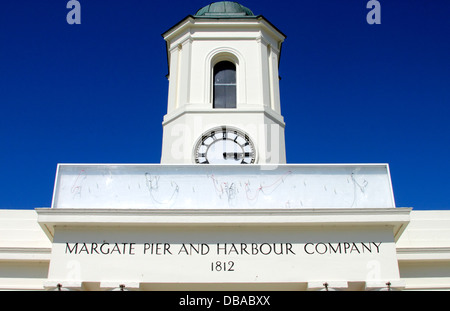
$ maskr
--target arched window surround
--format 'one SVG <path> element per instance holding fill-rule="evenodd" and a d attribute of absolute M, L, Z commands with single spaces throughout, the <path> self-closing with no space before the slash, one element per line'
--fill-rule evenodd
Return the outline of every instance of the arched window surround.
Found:
<path fill-rule="evenodd" d="M 213 107 L 214 85 L 213 81 L 214 77 L 214 69 L 215 65 L 223 61 L 227 61 L 233 63 L 236 67 L 236 108 L 239 108 L 239 104 L 245 102 L 245 64 L 242 55 L 236 50 L 229 48 L 219 48 L 212 51 L 207 55 L 206 60 L 206 73 L 205 78 L 206 82 L 205 89 L 205 97 L 211 108 Z"/>

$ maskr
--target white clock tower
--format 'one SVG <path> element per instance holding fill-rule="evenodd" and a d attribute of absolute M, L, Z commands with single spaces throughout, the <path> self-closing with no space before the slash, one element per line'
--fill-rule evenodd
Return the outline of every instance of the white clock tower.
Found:
<path fill-rule="evenodd" d="M 193 16 L 188 16 L 163 34 L 166 43 L 169 72 L 168 108 L 163 123 L 162 164 L 279 164 L 286 163 L 284 129 L 285 125 L 280 108 L 279 78 L 278 69 L 281 47 L 286 36 L 262 16 L 256 16 L 247 8 L 235 2 L 214 2 L 202 8 Z"/>

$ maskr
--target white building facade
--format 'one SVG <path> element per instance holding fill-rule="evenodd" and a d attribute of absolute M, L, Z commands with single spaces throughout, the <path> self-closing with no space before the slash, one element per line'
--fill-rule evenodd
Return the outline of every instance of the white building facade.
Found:
<path fill-rule="evenodd" d="M 161 164 L 60 164 L 57 171 L 52 206 L 33 210 L 0 210 L 0 289 L 5 290 L 291 290 L 450 290 L 450 211 L 416 211 L 407 207 L 396 208 L 388 164 L 286 164 L 284 137 L 284 122 L 281 112 L 278 71 L 281 48 L 285 35 L 262 16 L 255 16 L 250 10 L 235 2 L 216 2 L 201 9 L 193 16 L 188 16 L 163 34 L 167 46 L 169 73 L 168 109 L 163 121 L 163 140 Z"/>

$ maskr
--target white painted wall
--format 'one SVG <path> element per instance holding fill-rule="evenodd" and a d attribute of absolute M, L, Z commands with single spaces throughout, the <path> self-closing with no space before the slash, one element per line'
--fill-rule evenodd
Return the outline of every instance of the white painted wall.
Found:
<path fill-rule="evenodd" d="M 43 284 L 47 279 L 52 244 L 37 222 L 37 213 L 33 210 L 0 210 L 0 290 L 14 289 L 21 290 L 44 290 Z"/>
<path fill-rule="evenodd" d="M 48 286 L 56 286 L 55 280 L 48 279 L 47 274 L 50 264 L 50 256 L 51 242 L 39 225 L 56 223 L 50 216 L 51 209 L 38 209 L 39 218 L 34 210 L 0 210 L 0 289 L 28 289 L 41 290 Z M 450 289 L 449 267 L 450 263 L 450 211 L 411 211 L 410 222 L 395 243 L 396 254 L 398 261 L 400 280 L 397 284 L 403 286 L 403 290 L 439 290 Z M 101 227 L 98 220 L 105 217 L 96 213 L 92 215 L 84 212 L 76 213 L 72 210 L 64 213 L 63 224 L 72 224 L 72 229 L 56 229 L 63 232 L 56 241 L 83 239 L 91 242 L 109 230 L 103 227 L 113 226 L 117 228 L 117 220 L 135 223 L 132 227 L 120 230 L 105 238 L 110 239 L 114 238 L 121 239 L 134 237 L 138 241 L 144 242 L 149 236 L 143 233 L 155 232 L 158 237 L 166 237 L 167 228 L 161 227 L 162 222 L 156 222 L 154 227 L 143 229 L 139 222 L 147 222 L 152 211 L 142 211 L 134 216 L 118 215 L 114 210 Z M 269 290 L 278 289 L 290 290 L 323 289 L 323 279 L 314 282 L 259 284 L 253 283 L 211 283 L 183 284 L 137 283 L 130 282 L 129 278 L 113 280 L 107 274 L 103 278 L 102 288 L 97 285 L 72 281 L 64 285 L 86 290 L 105 290 L 117 287 L 120 282 L 142 290 L 224 290 L 242 289 Z M 325 215 L 316 211 L 304 215 L 304 221 L 313 223 L 302 229 L 292 227 L 292 223 L 300 220 L 287 215 L 284 219 L 289 219 L 291 226 L 281 225 L 283 218 L 272 218 L 278 225 L 273 228 L 277 233 L 276 237 L 294 241 L 299 235 L 305 240 L 326 241 L 337 229 L 330 223 L 325 224 Z M 366 224 L 355 222 L 355 217 L 344 213 L 338 217 L 339 213 L 329 219 L 340 226 L 337 237 L 348 240 L 360 238 L 359 228 L 366 228 L 370 222 L 392 221 L 392 216 L 369 214 L 362 209 L 361 216 L 365 214 Z M 191 226 L 169 232 L 167 237 L 177 238 L 177 234 L 184 230 L 183 234 L 178 235 L 178 241 L 199 240 L 193 238 L 201 236 L 212 241 L 216 236 L 205 237 L 202 233 L 210 227 L 204 225 L 212 222 L 210 218 L 200 226 Z M 351 280 L 329 281 L 330 286 L 341 287 L 340 289 L 363 290 L 378 283 L 347 282 Z M 197 213 L 191 217 L 183 219 L 177 217 L 173 218 L 186 224 L 202 221 Z M 239 230 L 256 233 L 258 229 L 250 222 L 246 227 L 241 225 Z M 55 269 L 75 269 L 75 265 L 63 267 L 61 262 L 55 262 Z M 263 222 L 266 229 L 268 224 L 259 217 L 252 216 L 249 220 Z M 377 272 L 373 263 L 365 268 L 367 272 Z M 314 223 L 322 223 L 320 232 L 310 226 Z M 398 220 L 398 225 L 408 220 L 407 213 Z M 374 231 L 369 230 L 361 236 L 371 238 Z M 245 217 L 236 215 L 234 219 L 240 219 L 245 224 Z M 228 222 L 229 217 L 221 217 L 222 221 Z M 78 231 L 73 228 L 83 228 L 82 223 L 88 226 Z M 345 272 L 345 263 L 340 269 Z M 298 236 L 292 233 L 298 229 Z M 328 279 L 329 273 L 322 276 Z M 380 288 L 384 286 L 381 281 Z M 334 264 L 340 263 L 339 259 Z M 234 239 L 239 240 L 240 236 Z"/>
<path fill-rule="evenodd" d="M 55 227 L 55 236 L 49 275 L 49 281 L 64 283 L 73 282 L 105 282 L 122 281 L 132 283 L 260 283 L 306 283 L 319 280 L 326 281 L 364 282 L 383 281 L 399 282 L 399 274 L 395 251 L 392 229 L 388 226 L 366 228 L 341 226 L 324 228 L 312 226 L 282 226 L 270 225 L 270 230 L 265 226 L 237 226 L 233 225 L 214 227 L 208 225 L 180 226 L 148 227 L 143 225 L 138 229 L 125 226 L 119 227 L 86 227 L 81 230 L 75 226 Z"/>
<path fill-rule="evenodd" d="M 397 243 L 397 254 L 402 278 L 406 284 L 406 289 L 417 290 L 425 288 L 441 290 L 443 289 L 450 290 L 450 211 L 446 210 L 434 211 L 412 211 L 411 216 L 411 221 L 406 230 Z"/>

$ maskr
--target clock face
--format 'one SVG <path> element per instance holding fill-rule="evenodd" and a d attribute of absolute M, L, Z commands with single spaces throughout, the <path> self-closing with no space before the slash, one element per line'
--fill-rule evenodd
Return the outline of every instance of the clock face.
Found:
<path fill-rule="evenodd" d="M 194 151 L 195 162 L 199 164 L 251 164 L 255 162 L 255 148 L 249 137 L 241 131 L 224 127 L 220 127 L 203 134 Z"/>

